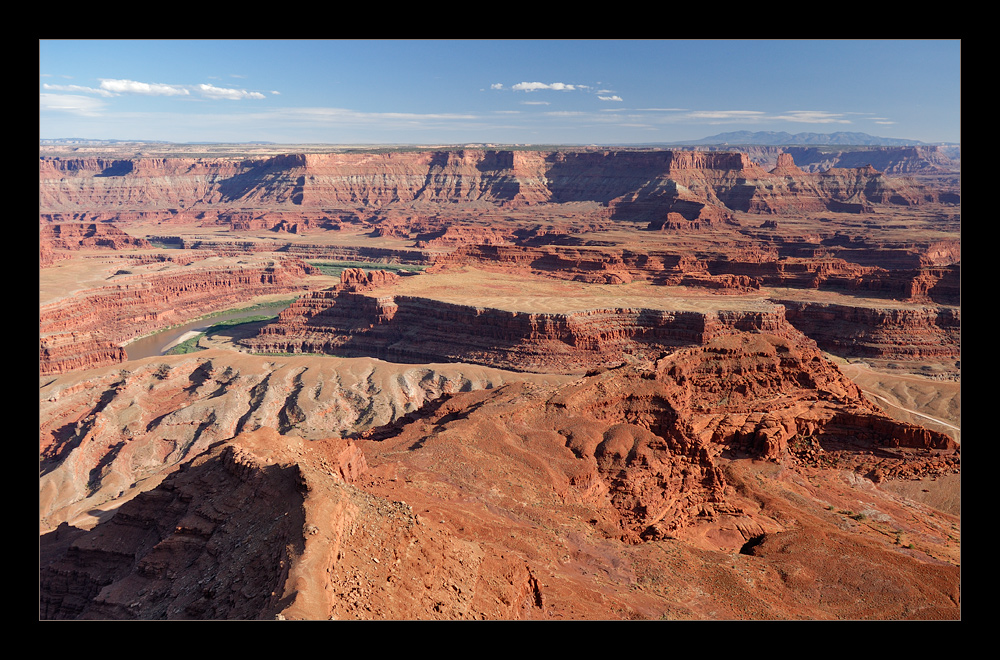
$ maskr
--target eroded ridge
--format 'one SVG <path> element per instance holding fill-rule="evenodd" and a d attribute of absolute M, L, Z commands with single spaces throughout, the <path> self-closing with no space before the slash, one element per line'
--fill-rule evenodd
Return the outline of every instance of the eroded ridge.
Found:
<path fill-rule="evenodd" d="M 642 365 L 622 366 L 559 384 L 512 382 L 497 387 L 447 395 L 438 403 L 350 441 L 291 438 L 264 427 L 211 446 L 72 543 L 64 558 L 43 569 L 44 616 L 120 618 L 585 618 L 612 610 L 645 617 L 661 611 L 696 618 L 706 611 L 669 595 L 713 585 L 734 600 L 712 602 L 716 617 L 957 617 L 957 568 L 944 562 L 930 564 L 881 540 L 885 530 L 904 525 L 912 510 L 877 490 L 855 491 L 853 480 L 874 474 L 946 475 L 958 466 L 958 447 L 949 437 L 889 419 L 808 342 L 758 333 L 734 333 Z M 819 554 L 828 560 L 809 566 L 810 582 L 783 581 L 776 576 L 805 569 L 787 558 L 790 545 L 796 557 Z M 942 557 L 948 543 L 941 528 L 921 526 L 923 552 Z M 658 584 L 670 591 L 635 591 L 677 561 L 689 562 L 689 571 Z M 825 582 L 836 574 L 836 598 L 821 604 L 809 598 L 812 582 Z M 884 566 L 877 605 L 868 604 L 872 586 L 863 576 L 873 564 Z M 239 569 L 259 561 L 276 570 L 246 580 Z M 132 545 L 103 545 L 121 536 L 124 525 L 137 531 Z M 868 513 L 850 518 L 842 507 L 860 497 Z M 594 570 L 607 576 L 599 598 L 589 585 Z M 729 559 L 726 568 L 701 562 L 734 554 L 758 559 Z M 849 569 L 828 555 L 836 550 L 854 556 Z"/>

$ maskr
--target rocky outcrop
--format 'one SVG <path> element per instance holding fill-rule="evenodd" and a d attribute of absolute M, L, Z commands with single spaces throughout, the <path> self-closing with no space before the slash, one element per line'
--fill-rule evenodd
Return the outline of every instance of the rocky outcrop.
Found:
<path fill-rule="evenodd" d="M 861 265 L 840 259 L 820 258 L 792 258 L 769 261 L 744 261 L 736 257 L 708 261 L 706 267 L 712 274 L 745 277 L 757 282 L 760 286 L 857 292 L 908 302 L 929 302 L 956 305 L 961 301 L 959 264 L 946 267 L 895 269 Z"/>
<path fill-rule="evenodd" d="M 348 485 L 366 470 L 364 456 L 352 442 L 336 438 L 304 444 L 265 429 L 229 440 L 181 467 L 156 490 L 131 499 L 101 530 L 118 538 L 113 549 L 92 538 L 72 545 L 63 559 L 43 568 L 41 578 L 40 618 L 47 619 L 273 619 L 278 612 L 295 604 L 303 588 L 295 579 L 296 563 L 309 548 L 305 537 L 311 522 L 305 508 L 315 476 L 310 468 L 326 467 L 322 479 Z M 265 521 L 245 503 L 267 501 L 271 509 Z M 298 460 L 297 453 L 308 452 L 313 461 Z"/>
<path fill-rule="evenodd" d="M 881 172 L 891 175 L 914 175 L 934 173 L 954 174 L 960 172 L 960 156 L 949 147 L 933 146 L 856 146 L 849 149 L 841 149 L 834 146 L 774 146 L 740 145 L 738 149 L 749 156 L 755 163 L 769 170 L 778 166 L 782 159 L 792 159 L 802 171 L 815 173 L 833 168 L 855 168 L 870 165 Z M 728 150 L 721 147 L 702 147 L 711 151 Z"/>
<path fill-rule="evenodd" d="M 943 452 L 937 456 L 910 456 L 910 463 L 940 474 L 955 469 L 958 445 L 947 435 L 890 420 L 808 342 L 764 333 L 733 332 L 710 339 L 700 346 L 682 349 L 657 361 L 655 371 L 631 380 L 627 388 L 618 383 L 621 376 L 606 372 L 577 384 L 564 386 L 547 404 L 571 413 L 592 417 L 607 431 L 586 436 L 560 432 L 580 459 L 591 456 L 601 480 L 609 486 L 609 495 L 622 516 L 622 528 L 634 538 L 663 538 L 692 523 L 700 516 L 724 515 L 727 489 L 717 458 L 721 446 L 771 461 L 782 462 L 795 455 L 799 439 L 816 437 L 827 452 L 842 452 L 864 464 L 864 451 L 877 447 L 907 448 Z M 679 479 L 672 487 L 664 469 Z M 687 499 L 682 507 L 672 498 Z"/>
<path fill-rule="evenodd" d="M 341 285 L 345 291 L 356 292 L 365 291 L 385 286 L 390 286 L 399 280 L 399 275 L 388 271 L 380 270 L 367 270 L 359 268 L 345 268 L 341 273 Z"/>
<path fill-rule="evenodd" d="M 804 175 L 806 173 L 795 164 L 793 156 L 787 152 L 783 152 L 778 154 L 775 166 L 769 173 L 775 176 L 792 177 Z"/>
<path fill-rule="evenodd" d="M 471 245 L 480 245 L 509 244 L 515 240 L 513 229 L 499 229 L 478 227 L 474 226 L 464 227 L 457 225 L 449 225 L 440 229 L 417 233 L 415 237 L 417 248 Z"/>
<path fill-rule="evenodd" d="M 114 250 L 133 249 L 149 249 L 153 247 L 146 239 L 132 237 L 113 224 L 83 223 L 62 224 L 49 223 L 40 225 L 40 250 L 75 250 L 87 248 L 105 248 Z"/>
<path fill-rule="evenodd" d="M 41 224 L 90 224 L 94 223 L 105 224 L 118 222 L 123 225 L 140 224 L 197 225 L 201 221 L 200 214 L 191 213 L 175 208 L 148 210 L 139 210 L 103 208 L 103 205 L 98 205 L 91 211 L 84 202 L 77 204 L 67 204 L 72 210 L 64 211 L 40 212 L 40 220 Z"/>
<path fill-rule="evenodd" d="M 878 171 L 891 175 L 907 175 L 934 172 L 955 172 L 958 168 L 955 162 L 937 146 L 913 146 L 911 147 L 869 147 L 864 149 L 838 150 L 829 148 L 803 147 L 783 147 L 782 151 L 793 158 L 800 166 L 812 172 L 837 168 L 849 168 L 864 167 L 870 165 Z"/>
<path fill-rule="evenodd" d="M 960 309 L 952 307 L 925 307 L 917 308 L 853 306 L 839 304 L 785 300 L 778 300 L 786 309 L 785 315 L 790 323 L 817 342 L 822 349 L 843 357 L 863 357 L 883 359 L 919 360 L 958 360 L 961 353 L 961 334 Z"/>
<path fill-rule="evenodd" d="M 125 348 L 111 340 L 100 331 L 95 330 L 90 332 L 66 332 L 40 337 L 39 374 L 43 376 L 116 364 L 126 361 L 128 357 Z"/>
<path fill-rule="evenodd" d="M 449 253 L 435 257 L 431 273 L 454 266 L 471 265 L 480 267 L 522 270 L 575 281 L 604 284 L 620 284 L 640 280 L 677 285 L 686 280 L 696 287 L 701 281 L 711 288 L 725 288 L 727 282 L 738 288 L 746 286 L 753 288 L 754 284 L 745 278 L 713 278 L 707 262 L 683 253 L 658 250 L 644 251 L 595 247 L 567 247 L 550 245 L 535 247 L 516 245 L 479 245 L 459 247 Z"/>
<path fill-rule="evenodd" d="M 961 281 L 960 264 L 956 264 L 946 267 L 934 267 L 922 268 L 908 282 L 901 299 L 919 302 L 937 302 L 957 305 L 961 303 Z"/>
<path fill-rule="evenodd" d="M 59 261 L 68 258 L 70 255 L 60 251 L 58 252 L 44 245 L 40 245 L 39 250 L 39 268 L 46 268 L 54 265 Z"/>

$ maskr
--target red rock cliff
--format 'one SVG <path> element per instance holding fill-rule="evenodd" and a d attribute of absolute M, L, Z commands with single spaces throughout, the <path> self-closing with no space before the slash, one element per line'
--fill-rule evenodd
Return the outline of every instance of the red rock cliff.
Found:
<path fill-rule="evenodd" d="M 152 247 L 150 243 L 144 239 L 133 237 L 112 224 L 96 223 L 54 223 L 50 224 L 42 224 L 40 228 L 40 250 L 75 250 L 85 248 L 107 248 L 116 250 L 141 248 L 148 249 Z"/>
<path fill-rule="evenodd" d="M 41 213 L 112 210 L 126 212 L 205 207 L 255 209 L 384 208 L 414 204 L 486 203 L 499 207 L 543 203 L 594 202 L 607 206 L 616 217 L 659 222 L 672 212 L 687 221 L 724 222 L 729 211 L 770 212 L 780 207 L 862 209 L 873 203 L 915 203 L 918 199 L 899 190 L 879 173 L 864 168 L 792 177 L 771 175 L 741 153 L 685 151 L 639 152 L 523 152 L 476 150 L 370 154 L 296 154 L 255 159 L 215 159 L 145 158 L 132 160 L 66 159 L 41 158 L 39 165 Z"/>
<path fill-rule="evenodd" d="M 887 359 L 905 359 L 926 360 L 959 359 L 961 352 L 961 332 L 960 309 L 952 307 L 901 308 L 893 307 L 878 308 L 797 301 L 781 300 L 790 323 L 816 341 L 820 347 L 838 355 Z"/>
<path fill-rule="evenodd" d="M 713 337 L 735 331 L 753 331 L 779 334 L 797 332 L 785 323 L 781 307 L 763 311 L 734 310 L 709 313 L 632 308 L 596 309 L 561 314 L 527 313 L 454 304 L 411 296 L 373 296 L 355 293 L 343 286 L 328 290 L 308 293 L 279 315 L 278 321 L 261 329 L 259 336 L 242 342 L 252 350 L 263 353 L 309 352 L 354 355 L 371 355 L 397 362 L 426 362 L 459 361 L 529 371 L 573 373 L 619 363 L 631 357 L 654 356 L 669 348 L 702 344 Z"/>

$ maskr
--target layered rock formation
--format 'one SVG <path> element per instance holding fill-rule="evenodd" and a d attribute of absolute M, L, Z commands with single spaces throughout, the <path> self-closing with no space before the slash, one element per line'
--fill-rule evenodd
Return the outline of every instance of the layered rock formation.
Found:
<path fill-rule="evenodd" d="M 236 161 L 223 160 L 142 158 L 138 160 L 90 158 L 73 159 L 41 158 L 39 166 L 41 208 L 48 212 L 73 212 L 82 210 L 93 214 L 116 206 L 123 210 L 136 212 L 180 208 L 195 201 L 210 203 L 221 201 L 224 194 L 219 190 L 220 182 L 233 177 L 245 168 L 246 164 Z"/>
<path fill-rule="evenodd" d="M 822 349 L 841 356 L 904 360 L 956 360 L 960 358 L 961 338 L 960 309 L 947 307 L 902 308 L 858 306 L 802 301 L 780 300 L 786 311 L 786 318 L 797 328 L 816 341 Z"/>
<path fill-rule="evenodd" d="M 100 331 L 80 332 L 75 331 L 58 333 L 40 338 L 39 365 L 39 375 L 43 376 L 120 363 L 128 359 L 125 348 L 106 336 Z"/>
<path fill-rule="evenodd" d="M 170 275 L 121 275 L 114 285 L 78 292 L 71 296 L 41 305 L 39 322 L 40 342 L 40 375 L 56 374 L 79 368 L 90 368 L 123 361 L 127 357 L 121 347 L 132 339 L 268 294 L 299 291 L 306 288 L 303 278 L 313 270 L 305 264 L 294 259 L 233 267 L 211 267 Z"/>
<path fill-rule="evenodd" d="M 753 310 L 742 308 L 712 312 L 632 308 L 589 309 L 567 313 L 529 313 L 463 305 L 410 296 L 362 293 L 376 285 L 391 284 L 391 274 L 377 272 L 364 275 L 355 268 L 343 272 L 341 286 L 306 294 L 279 315 L 278 321 L 262 328 L 258 336 L 240 342 L 256 353 L 321 353 L 347 355 L 369 355 L 396 362 L 460 361 L 528 371 L 576 373 L 638 357 L 647 358 L 668 348 L 702 344 L 712 338 L 734 330 L 752 330 L 781 333 L 793 330 L 785 324 L 782 307 Z"/>
<path fill-rule="evenodd" d="M 111 224 L 85 223 L 53 223 L 40 225 L 40 250 L 76 250 L 84 248 L 105 248 L 118 250 L 125 249 L 148 248 L 152 247 L 147 240 L 130 236 L 119 228 Z"/>
<path fill-rule="evenodd" d="M 732 330 L 749 330 L 787 335 L 803 332 L 827 351 L 840 356 L 955 363 L 960 357 L 960 308 L 948 306 L 904 306 L 887 301 L 881 305 L 875 300 L 851 304 L 775 298 L 753 309 L 735 299 L 730 310 L 720 301 L 715 311 L 594 307 L 566 313 L 521 312 L 394 294 L 390 287 L 399 277 L 385 271 L 344 270 L 340 286 L 305 294 L 253 338 L 242 340 L 242 344 L 257 353 L 320 353 L 340 355 L 371 355 L 392 361 L 410 362 L 455 360 L 530 371 L 577 373 L 631 359 L 649 358 L 658 351 L 685 346 L 700 345 Z M 671 283 L 736 292 L 757 290 L 761 280 L 731 275 L 705 275 L 702 281 L 695 275 L 677 276 Z M 627 270 L 611 279 L 605 270 L 600 282 L 631 281 Z M 572 275 L 574 268 L 561 268 L 560 273 Z"/>
<path fill-rule="evenodd" d="M 864 167 L 869 165 L 889 175 L 909 175 L 933 172 L 954 172 L 959 168 L 953 159 L 936 146 L 913 146 L 909 147 L 870 147 L 865 149 L 839 150 L 828 148 L 822 149 L 814 147 L 781 147 L 782 151 L 790 156 L 804 168 L 812 172 L 830 169 L 831 167 L 844 168 Z"/>
<path fill-rule="evenodd" d="M 719 275 L 741 276 L 753 279 L 761 286 L 809 289 L 838 290 L 885 297 L 889 299 L 910 302 L 933 302 L 945 304 L 959 304 L 961 299 L 960 278 L 960 266 L 896 269 L 859 265 L 840 259 L 783 259 L 770 262 L 743 262 L 737 259 L 724 259 L 708 263 L 709 271 Z"/>
<path fill-rule="evenodd" d="M 65 252 L 85 249 L 130 250 L 152 248 L 151 244 L 144 239 L 133 237 L 110 223 L 42 223 L 39 234 L 39 264 L 41 268 L 48 267 L 69 256 Z"/>
<path fill-rule="evenodd" d="M 665 285 L 693 286 L 741 292 L 756 290 L 763 286 L 865 292 L 903 301 L 956 304 L 960 302 L 960 264 L 951 262 L 959 257 L 955 245 L 908 248 L 878 248 L 835 245 L 816 241 L 805 244 L 788 244 L 766 251 L 733 250 L 727 253 L 706 254 L 698 259 L 685 251 L 612 249 L 552 246 L 534 247 L 507 245 L 483 245 L 465 246 L 434 258 L 434 269 L 471 264 L 534 272 L 572 280 L 597 283 L 626 283 L 639 280 Z"/>
<path fill-rule="evenodd" d="M 928 195 L 888 179 L 871 167 L 840 168 L 817 175 L 790 173 L 787 167 L 774 175 L 753 164 L 746 154 L 676 151 L 650 152 L 548 152 L 461 150 L 372 154 L 299 154 L 248 160 L 214 159 L 152 159 L 119 160 L 42 158 L 40 162 L 40 200 L 43 213 L 98 213 L 107 209 L 145 213 L 174 209 L 183 214 L 200 208 L 241 209 L 242 216 L 217 215 L 236 226 L 253 226 L 255 209 L 314 210 L 404 207 L 414 205 L 485 203 L 496 209 L 530 205 L 596 204 L 595 215 L 650 223 L 651 228 L 693 223 L 708 225 L 732 221 L 732 212 L 773 213 L 790 209 L 864 212 L 879 204 L 918 204 Z M 298 221 L 290 221 L 284 228 L 292 232 Z"/>
<path fill-rule="evenodd" d="M 454 401 L 432 417 L 471 420 L 474 409 L 480 425 L 447 425 L 444 432 L 467 437 L 494 424 L 500 434 L 520 435 L 525 446 L 554 443 L 570 452 L 550 464 L 555 471 L 564 471 L 563 497 L 601 508 L 615 520 L 615 537 L 628 544 L 689 534 L 705 525 L 741 531 L 740 536 L 717 542 L 734 550 L 772 525 L 733 504 L 720 457 L 723 450 L 779 463 L 816 464 L 815 450 L 806 453 L 801 445 L 807 439 L 823 453 L 822 464 L 866 472 L 883 467 L 883 458 L 870 456 L 870 449 L 893 450 L 881 455 L 894 467 L 945 475 L 958 465 L 957 445 L 946 435 L 893 421 L 863 397 L 860 391 L 806 341 L 764 333 L 735 331 L 713 338 L 700 347 L 679 350 L 658 360 L 654 367 L 622 366 L 558 387 L 543 402 L 511 387 L 465 408 Z M 371 438 L 397 446 L 445 445 L 448 439 L 428 436 L 425 425 L 404 424 L 395 429 L 375 431 Z M 497 406 L 502 398 L 522 400 L 519 406 Z"/>
<path fill-rule="evenodd" d="M 724 147 L 720 146 L 697 147 L 709 151 L 727 151 L 735 149 L 747 154 L 758 165 L 769 170 L 777 166 L 783 157 L 792 159 L 802 171 L 815 173 L 833 168 L 851 168 L 871 166 L 889 175 L 954 174 L 960 170 L 959 155 L 950 147 L 928 146 L 857 146 L 849 148 L 839 148 L 835 146 L 785 146 L 732 145 Z"/>

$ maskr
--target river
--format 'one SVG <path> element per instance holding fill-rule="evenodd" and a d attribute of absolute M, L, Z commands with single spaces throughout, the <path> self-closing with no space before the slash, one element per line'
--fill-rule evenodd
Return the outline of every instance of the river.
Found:
<path fill-rule="evenodd" d="M 126 345 L 125 349 L 129 360 L 136 360 L 148 357 L 161 355 L 184 335 L 190 332 L 203 332 L 216 323 L 238 319 L 264 315 L 275 316 L 290 305 L 287 302 L 246 310 L 240 310 L 195 320 L 157 333 L 137 340 Z"/>

